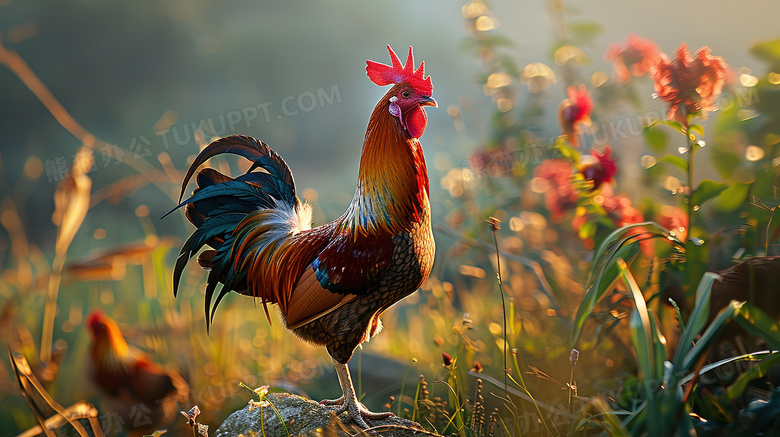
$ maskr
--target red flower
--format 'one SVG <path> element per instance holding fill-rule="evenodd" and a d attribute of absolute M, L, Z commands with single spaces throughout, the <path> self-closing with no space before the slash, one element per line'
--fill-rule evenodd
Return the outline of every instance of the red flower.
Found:
<path fill-rule="evenodd" d="M 660 60 L 653 72 L 653 78 L 655 82 L 655 90 L 658 96 L 670 104 L 668 118 L 686 124 L 686 114 L 695 114 L 705 118 L 707 112 L 716 109 L 714 103 L 730 73 L 727 65 L 722 58 L 710 55 L 710 49 L 706 46 L 699 49 L 695 55 L 695 59 L 691 57 L 686 44 L 682 44 L 676 51 L 674 60 L 670 60 L 666 54 L 660 54 Z"/>
<path fill-rule="evenodd" d="M 586 89 L 585 85 L 581 85 L 576 90 L 573 86 L 567 87 L 568 98 L 563 100 L 559 108 L 559 119 L 563 133 L 570 137 L 573 146 L 577 146 L 575 135 L 577 131 L 583 127 L 589 126 L 591 121 L 590 117 L 593 107 L 593 102 Z"/>
<path fill-rule="evenodd" d="M 609 218 L 614 222 L 617 227 L 622 227 L 637 223 L 641 223 L 645 221 L 642 212 L 633 206 L 631 201 L 626 195 L 619 195 L 615 196 L 610 188 L 602 190 L 603 199 L 602 205 L 606 211 Z M 639 237 L 640 245 L 643 252 L 649 256 L 653 254 L 652 240 Z M 646 230 L 642 227 L 636 227 L 628 234 L 633 235 L 645 234 Z"/>
<path fill-rule="evenodd" d="M 632 202 L 626 195 L 619 195 L 617 196 L 605 198 L 603 205 L 609 216 L 615 223 L 619 227 L 620 227 L 643 222 L 644 220 L 643 214 L 637 209 L 632 206 Z"/>
<path fill-rule="evenodd" d="M 657 45 L 650 40 L 641 38 L 633 34 L 629 34 L 624 47 L 613 42 L 604 54 L 605 60 L 612 63 L 619 80 L 624 83 L 629 81 L 632 75 L 638 77 L 643 76 L 649 72 L 657 65 L 659 58 L 659 51 Z"/>
<path fill-rule="evenodd" d="M 545 205 L 551 214 L 551 218 L 555 221 L 559 220 L 564 214 L 568 210 L 572 209 L 576 206 L 578 195 L 572 183 L 573 168 L 570 162 L 564 159 L 549 159 L 542 162 L 534 171 L 535 177 L 539 179 L 542 185 L 541 188 L 545 195 Z"/>
<path fill-rule="evenodd" d="M 606 146 L 602 155 L 595 149 L 591 149 L 591 155 L 586 155 L 581 158 L 580 165 L 580 171 L 585 179 L 594 181 L 593 191 L 600 188 L 603 183 L 608 183 L 612 181 L 618 170 L 616 163 L 616 159 L 612 159 L 612 151 L 610 146 Z"/>
<path fill-rule="evenodd" d="M 684 241 L 687 235 L 688 229 L 688 218 L 687 213 L 680 208 L 664 205 L 661 210 L 657 218 L 659 224 L 671 232 L 674 232 L 679 239 Z"/>

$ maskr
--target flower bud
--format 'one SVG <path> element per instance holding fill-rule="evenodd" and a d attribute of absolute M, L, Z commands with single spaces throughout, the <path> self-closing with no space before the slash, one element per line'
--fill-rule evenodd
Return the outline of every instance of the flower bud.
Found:
<path fill-rule="evenodd" d="M 579 358 L 579 351 L 576 349 L 572 349 L 570 353 L 570 362 L 571 366 L 576 366 Z"/>

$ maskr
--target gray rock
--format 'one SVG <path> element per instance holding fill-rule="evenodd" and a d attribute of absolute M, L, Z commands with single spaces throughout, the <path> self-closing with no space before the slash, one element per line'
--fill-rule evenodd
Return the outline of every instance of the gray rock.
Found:
<path fill-rule="evenodd" d="M 263 436 L 270 437 L 299 436 L 343 436 L 370 435 L 356 426 L 345 412 L 337 417 L 332 409 L 293 394 L 266 394 L 265 399 L 273 405 L 283 419 L 287 429 L 282 424 L 273 408 L 266 406 L 262 408 L 251 402 L 244 408 L 231 414 L 214 433 L 214 437 Z M 425 430 L 417 423 L 394 416 L 384 420 L 369 421 L 375 434 L 390 437 L 423 436 L 433 436 L 438 435 Z"/>

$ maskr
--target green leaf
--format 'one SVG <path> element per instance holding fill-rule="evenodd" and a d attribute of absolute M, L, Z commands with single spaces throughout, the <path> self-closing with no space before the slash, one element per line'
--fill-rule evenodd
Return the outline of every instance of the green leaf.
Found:
<path fill-rule="evenodd" d="M 765 340 L 768 346 L 774 350 L 780 350 L 780 325 L 764 312 L 757 307 L 747 302 L 740 308 L 739 312 L 735 317 L 736 322 L 752 335 L 758 336 Z"/>
<path fill-rule="evenodd" d="M 573 329 L 572 344 L 572 348 L 575 346 L 587 318 L 592 313 L 595 306 L 601 299 L 607 290 L 611 289 L 614 284 L 618 279 L 620 268 L 614 263 L 604 265 L 605 269 L 601 270 L 596 283 L 589 287 L 578 308 L 575 318 Z M 638 255 L 640 248 L 638 244 L 629 244 L 628 246 L 620 248 L 616 254 L 622 259 L 626 259 L 630 262 Z"/>
<path fill-rule="evenodd" d="M 726 212 L 730 212 L 735 210 L 745 204 L 750 188 L 750 184 L 740 183 L 733 183 L 720 193 L 716 201 L 716 209 Z"/>
<path fill-rule="evenodd" d="M 656 153 L 662 153 L 666 148 L 668 144 L 668 138 L 666 134 L 662 131 L 648 126 L 643 129 L 643 134 L 646 142 L 652 151 Z"/>
<path fill-rule="evenodd" d="M 563 157 L 566 158 L 576 165 L 580 162 L 581 155 L 580 151 L 573 147 L 561 136 L 556 141 L 555 145 Z"/>
<path fill-rule="evenodd" d="M 642 380 L 653 380 L 656 378 L 655 357 L 652 334 L 652 328 L 648 311 L 645 300 L 634 277 L 629 270 L 627 264 L 622 259 L 618 259 L 617 263 L 620 268 L 621 278 L 632 295 L 635 305 L 630 321 L 631 335 L 636 353 L 640 371 L 642 375 Z M 647 392 L 649 400 L 653 394 Z"/>
<path fill-rule="evenodd" d="M 757 44 L 750 48 L 750 53 L 757 57 L 774 65 L 780 64 L 780 39 L 776 39 L 774 40 L 768 41 Z"/>
<path fill-rule="evenodd" d="M 688 162 L 680 156 L 672 155 L 667 155 L 660 159 L 660 161 L 670 164 L 676 167 L 682 171 L 687 174 L 688 170 Z"/>
<path fill-rule="evenodd" d="M 614 231 L 601 243 L 594 256 L 594 262 L 587 281 L 588 286 L 585 295 L 578 308 L 572 329 L 572 338 L 571 348 L 575 347 L 585 323 L 597 303 L 619 278 L 620 268 L 615 262 L 619 257 L 629 263 L 638 255 L 640 248 L 639 244 L 640 240 L 655 238 L 664 238 L 682 247 L 683 243 L 678 239 L 670 234 L 665 228 L 654 222 L 645 222 L 625 226 Z M 635 228 L 644 228 L 644 233 L 633 234 Z"/>
<path fill-rule="evenodd" d="M 676 371 L 688 373 L 703 354 L 707 352 L 711 346 L 711 344 L 722 330 L 738 312 L 743 303 L 735 301 L 731 301 L 724 309 L 720 311 L 713 321 L 704 332 L 701 337 L 696 343 L 681 360 L 679 366 L 675 366 Z M 680 346 L 683 346 L 681 342 Z"/>
<path fill-rule="evenodd" d="M 762 377 L 768 373 L 769 369 L 779 364 L 780 364 L 780 352 L 775 352 L 763 357 L 757 366 L 753 368 L 749 371 L 742 374 L 727 388 L 727 393 L 730 399 L 732 400 L 736 399 L 742 395 L 748 383 L 753 380 Z M 736 358 L 745 358 L 753 361 L 757 359 L 759 354 L 749 354 Z"/>
<path fill-rule="evenodd" d="M 659 120 L 649 125 L 648 127 L 653 128 L 660 125 L 666 126 L 671 128 L 686 137 L 688 136 L 680 122 L 669 120 Z"/>
<path fill-rule="evenodd" d="M 660 341 L 663 335 L 660 329 L 658 320 L 652 309 L 648 309 L 652 339 L 654 349 L 655 367 L 655 371 L 656 377 L 661 377 L 664 373 L 664 363 L 666 356 L 666 348 L 664 342 Z"/>
<path fill-rule="evenodd" d="M 780 355 L 780 352 L 776 352 L 763 351 L 730 357 L 724 359 L 711 364 L 704 365 L 702 368 L 695 372 L 688 374 L 679 380 L 679 384 L 684 385 L 691 381 L 696 377 L 700 377 L 700 376 L 724 366 L 729 366 L 739 362 L 755 362 L 775 354 Z"/>
<path fill-rule="evenodd" d="M 690 134 L 691 133 L 692 133 L 696 135 L 700 138 L 705 136 L 705 132 L 702 126 L 698 124 L 691 124 L 688 129 Z"/>
<path fill-rule="evenodd" d="M 714 282 L 722 278 L 715 273 L 707 272 L 699 283 L 696 293 L 695 303 L 693 309 L 686 325 L 686 327 L 681 334 L 677 349 L 674 356 L 673 361 L 675 369 L 678 369 L 682 359 L 689 351 L 692 347 L 694 338 L 699 334 L 704 327 L 709 314 L 711 289 Z"/>
<path fill-rule="evenodd" d="M 637 435 L 644 431 L 639 429 L 646 424 L 648 400 L 645 400 L 638 406 L 634 408 L 631 414 L 622 421 L 621 425 L 630 431 L 630 435 Z"/>
<path fill-rule="evenodd" d="M 583 225 L 578 232 L 578 235 L 580 239 L 584 240 L 588 238 L 592 238 L 596 231 L 596 221 L 587 221 Z"/>
<path fill-rule="evenodd" d="M 643 383 L 644 398 L 649 400 L 647 408 L 649 417 L 658 417 L 662 395 L 659 391 L 661 385 L 659 378 L 663 371 L 663 360 L 665 353 L 662 344 L 660 350 L 656 346 L 660 344 L 660 339 L 656 336 L 657 326 L 654 330 L 654 317 L 648 309 L 643 295 L 634 277 L 631 273 L 626 263 L 621 259 L 617 259 L 616 263 L 620 269 L 620 275 L 631 295 L 634 301 L 634 308 L 629 325 L 632 341 L 636 354 L 637 360 Z M 649 435 L 660 435 L 661 428 L 659 421 L 653 420 L 647 423 Z M 660 351 L 661 357 L 656 355 Z M 652 384 L 655 380 L 656 384 Z"/>
<path fill-rule="evenodd" d="M 691 197 L 691 202 L 693 206 L 700 206 L 709 200 L 715 197 L 728 188 L 727 184 L 710 180 L 702 180 L 694 191 Z"/>
<path fill-rule="evenodd" d="M 598 248 L 594 256 L 595 263 L 588 277 L 588 285 L 594 279 L 594 275 L 597 271 L 599 263 L 606 263 L 612 256 L 606 259 L 601 259 L 610 252 L 614 256 L 615 247 L 626 243 L 630 239 L 640 236 L 632 233 L 634 228 L 645 227 L 645 232 L 652 236 L 659 236 L 668 238 L 682 245 L 682 242 L 669 234 L 667 230 L 655 222 L 644 222 L 628 225 L 617 229 L 608 235 Z"/>

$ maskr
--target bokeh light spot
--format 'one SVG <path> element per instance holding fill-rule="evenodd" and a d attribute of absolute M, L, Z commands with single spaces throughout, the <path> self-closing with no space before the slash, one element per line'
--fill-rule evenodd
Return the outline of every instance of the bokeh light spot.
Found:
<path fill-rule="evenodd" d="M 749 145 L 746 150 L 745 156 L 748 161 L 757 161 L 762 159 L 766 155 L 763 149 L 759 147 L 754 145 Z"/>

